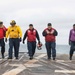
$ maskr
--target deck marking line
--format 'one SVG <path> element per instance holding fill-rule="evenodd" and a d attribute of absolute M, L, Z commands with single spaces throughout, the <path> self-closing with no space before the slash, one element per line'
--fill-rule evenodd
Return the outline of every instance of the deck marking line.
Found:
<path fill-rule="evenodd" d="M 62 73 L 75 73 L 75 70 L 55 70 L 55 72 Z"/>

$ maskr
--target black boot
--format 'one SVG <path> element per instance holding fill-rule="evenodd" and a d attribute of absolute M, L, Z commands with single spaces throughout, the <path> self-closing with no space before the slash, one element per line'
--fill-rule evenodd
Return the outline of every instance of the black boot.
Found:
<path fill-rule="evenodd" d="M 48 57 L 48 60 L 51 60 L 51 57 Z"/>
<path fill-rule="evenodd" d="M 7 59 L 12 59 L 12 57 L 8 57 Z"/>
<path fill-rule="evenodd" d="M 53 60 L 55 60 L 55 57 L 53 57 Z"/>
<path fill-rule="evenodd" d="M 32 56 L 28 59 L 32 60 L 34 58 Z"/>
<path fill-rule="evenodd" d="M 18 57 L 15 58 L 18 59 Z"/>
<path fill-rule="evenodd" d="M 69 59 L 72 60 L 72 56 L 71 55 Z"/>
<path fill-rule="evenodd" d="M 4 59 L 4 54 L 2 54 L 2 59 Z"/>

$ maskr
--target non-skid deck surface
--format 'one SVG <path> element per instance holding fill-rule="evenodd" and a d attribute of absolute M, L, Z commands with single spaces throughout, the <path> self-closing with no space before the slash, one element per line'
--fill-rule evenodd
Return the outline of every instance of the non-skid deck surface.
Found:
<path fill-rule="evenodd" d="M 47 60 L 47 58 L 46 54 L 42 54 L 42 53 L 35 54 L 34 59 L 33 60 L 29 60 L 28 54 L 26 53 L 21 53 L 19 54 L 19 58 L 17 61 L 14 57 L 12 60 L 8 60 L 7 57 L 8 57 L 6 53 L 5 57 L 6 58 L 2 60 L 1 58 L 0 60 L 0 75 L 75 75 L 75 56 L 74 56 L 72 61 L 71 62 L 68 58 L 68 55 L 62 54 L 64 55 L 59 55 L 58 53 L 56 60 L 55 61 L 51 60 Z"/>

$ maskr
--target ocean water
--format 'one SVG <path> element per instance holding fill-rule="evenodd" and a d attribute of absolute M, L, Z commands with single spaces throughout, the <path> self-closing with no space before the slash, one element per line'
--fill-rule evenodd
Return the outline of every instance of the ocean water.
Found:
<path fill-rule="evenodd" d="M 56 52 L 60 54 L 69 54 L 70 48 L 70 46 L 68 45 L 56 45 Z M 27 45 L 25 44 L 20 44 L 20 52 L 28 52 L 27 47 Z M 38 50 L 36 47 L 36 53 L 46 53 L 46 50 L 45 45 L 43 45 L 41 50 Z M 6 52 L 8 52 L 9 46 L 7 43 L 5 47 L 6 47 Z"/>

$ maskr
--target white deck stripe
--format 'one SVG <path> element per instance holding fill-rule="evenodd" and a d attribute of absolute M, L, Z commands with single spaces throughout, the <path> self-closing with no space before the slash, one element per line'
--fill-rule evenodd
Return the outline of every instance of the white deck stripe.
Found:
<path fill-rule="evenodd" d="M 20 73 L 22 71 L 26 69 L 27 66 L 28 68 L 30 64 L 30 67 L 36 67 L 41 66 L 43 65 L 37 65 L 39 64 L 35 65 L 33 64 L 39 60 L 32 59 L 34 60 L 30 60 L 26 63 L 24 65 L 20 64 L 15 64 L 17 65 L 13 64 L 9 64 L 12 66 L 19 66 L 19 67 L 10 71 L 6 72 L 3 74 L 1 75 L 16 75 Z M 39 59 L 45 56 L 46 56 L 46 54 L 42 54 L 37 57 L 35 58 Z M 31 65 L 32 63 L 32 66 Z M 34 65 L 35 66 L 33 66 L 33 65 Z"/>
<path fill-rule="evenodd" d="M 4 67 L 6 67 L 9 63 L 8 62 L 4 64 Z"/>
<path fill-rule="evenodd" d="M 64 62 L 62 63 L 69 62 L 73 62 L 69 60 L 56 60 L 56 62 Z"/>
<path fill-rule="evenodd" d="M 28 65 L 30 64 L 25 64 L 26 67 L 39 67 L 43 65 L 37 64 L 32 64 Z"/>
<path fill-rule="evenodd" d="M 68 70 L 64 68 L 63 67 L 52 64 L 54 66 L 58 68 L 64 70 Z M 64 73 L 65 75 L 69 75 L 70 74 Z"/>
<path fill-rule="evenodd" d="M 55 70 L 55 72 L 62 73 L 75 73 L 75 70 Z"/>
<path fill-rule="evenodd" d="M 7 72 L 1 75 L 16 75 L 25 69 L 26 69 L 26 67 L 22 65 L 19 65 L 19 67 L 10 71 Z"/>
<path fill-rule="evenodd" d="M 58 61 L 57 63 L 67 66 L 71 66 L 69 65 Z M 64 60 L 63 59 L 63 61 L 64 61 Z"/>
<path fill-rule="evenodd" d="M 26 63 L 24 64 L 35 64 L 33 63 L 38 62 L 38 60 L 32 59 L 34 60 L 30 60 Z"/>
<path fill-rule="evenodd" d="M 1 59 L 0 59 L 1 62 L 3 60 Z"/>
<path fill-rule="evenodd" d="M 42 54 L 37 57 L 34 58 L 39 59 L 45 56 L 46 56 L 46 54 Z"/>
<path fill-rule="evenodd" d="M 21 58 L 17 61 L 19 61 L 24 57 L 25 53 L 20 57 Z"/>
<path fill-rule="evenodd" d="M 8 57 L 9 56 L 4 57 L 7 59 Z"/>

